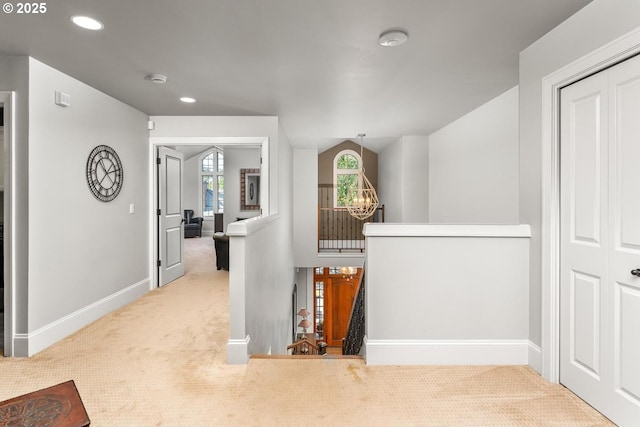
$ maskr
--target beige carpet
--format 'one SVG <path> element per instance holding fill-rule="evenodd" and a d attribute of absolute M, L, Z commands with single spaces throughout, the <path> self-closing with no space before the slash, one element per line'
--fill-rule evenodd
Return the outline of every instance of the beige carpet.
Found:
<path fill-rule="evenodd" d="M 297 360 L 252 359 L 247 366 L 225 366 L 228 331 L 228 273 L 216 270 L 212 240 L 207 238 L 185 240 L 188 264 L 186 276 L 97 321 L 72 336 L 28 359 L 0 359 L 0 401 L 72 379 L 79 390 L 93 426 L 449 426 L 609 426 L 608 421 L 561 386 L 545 383 L 531 368 L 515 366 L 493 367 L 371 367 L 358 360 L 331 359 Z"/>

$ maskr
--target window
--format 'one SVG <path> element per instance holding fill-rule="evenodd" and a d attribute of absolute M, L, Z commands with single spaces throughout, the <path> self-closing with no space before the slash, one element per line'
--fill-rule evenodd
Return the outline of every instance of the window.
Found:
<path fill-rule="evenodd" d="M 358 177 L 362 167 L 362 162 L 361 158 L 355 151 L 349 150 L 344 150 L 337 154 L 334 160 L 334 207 L 344 207 L 348 205 L 348 196 L 351 191 L 356 191 L 361 184 Z"/>
<path fill-rule="evenodd" d="M 320 280 L 315 282 L 315 317 L 315 331 L 317 335 L 317 340 L 324 340 L 324 282 Z"/>
<path fill-rule="evenodd" d="M 224 156 L 222 152 L 218 151 L 212 151 L 205 155 L 201 161 L 201 184 L 202 200 L 201 198 L 203 217 L 213 217 L 215 213 L 222 213 L 224 208 Z"/>

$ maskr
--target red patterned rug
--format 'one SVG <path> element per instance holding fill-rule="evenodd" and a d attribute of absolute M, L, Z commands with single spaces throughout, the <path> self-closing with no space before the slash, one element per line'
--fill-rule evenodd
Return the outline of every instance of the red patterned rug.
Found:
<path fill-rule="evenodd" d="M 10 399 L 0 403 L 0 427 L 18 426 L 47 427 L 82 427 L 90 425 L 90 421 L 73 380 L 71 380 L 60 384 Z"/>

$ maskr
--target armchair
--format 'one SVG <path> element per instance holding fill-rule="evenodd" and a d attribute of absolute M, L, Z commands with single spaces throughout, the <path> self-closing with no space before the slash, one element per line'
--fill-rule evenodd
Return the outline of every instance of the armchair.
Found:
<path fill-rule="evenodd" d="M 184 237 L 202 237 L 202 227 L 203 217 L 194 217 L 194 211 L 187 208 L 184 212 Z"/>

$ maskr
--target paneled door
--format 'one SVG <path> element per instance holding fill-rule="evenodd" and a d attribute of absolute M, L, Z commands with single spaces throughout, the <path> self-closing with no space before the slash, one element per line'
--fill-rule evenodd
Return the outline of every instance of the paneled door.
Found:
<path fill-rule="evenodd" d="M 319 340 L 326 342 L 328 346 L 341 347 L 343 338 L 345 338 L 358 285 L 362 269 L 358 268 L 351 274 L 343 272 L 343 268 L 335 267 L 315 268 L 314 278 L 315 288 L 315 307 L 314 311 L 315 323 L 315 331 Z"/>
<path fill-rule="evenodd" d="M 325 289 L 326 306 L 325 329 L 327 346 L 342 346 L 342 339 L 346 337 L 346 333 L 357 288 L 358 281 L 354 278 L 350 278 L 332 277 L 327 280 L 327 285 Z"/>
<path fill-rule="evenodd" d="M 640 58 L 634 58 L 564 88 L 561 92 L 561 161 L 560 302 L 560 382 L 620 426 L 638 426 L 640 420 Z"/>
<path fill-rule="evenodd" d="M 184 275 L 183 248 L 184 232 L 183 228 L 182 190 L 183 168 L 183 153 L 164 147 L 158 147 L 158 240 L 159 244 L 158 253 L 159 264 L 158 268 L 159 286 L 162 286 Z"/>

